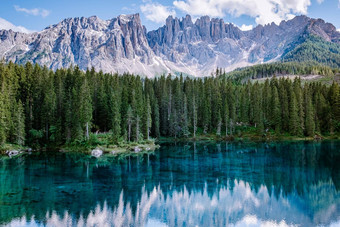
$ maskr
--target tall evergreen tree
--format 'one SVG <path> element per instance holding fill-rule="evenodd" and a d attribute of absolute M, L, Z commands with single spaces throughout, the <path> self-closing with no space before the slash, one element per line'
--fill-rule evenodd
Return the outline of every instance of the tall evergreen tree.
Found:
<path fill-rule="evenodd" d="M 114 143 L 117 143 L 120 137 L 121 131 L 120 124 L 121 126 L 121 117 L 120 113 L 118 96 L 115 92 L 111 91 L 111 95 L 112 97 L 111 101 L 112 101 L 111 105 L 111 109 L 112 117 L 111 115 L 112 121 L 112 138 Z"/>
<path fill-rule="evenodd" d="M 289 122 L 289 130 L 292 135 L 299 135 L 300 122 L 298 114 L 298 110 L 296 98 L 295 94 L 292 90 L 290 97 L 289 111 L 290 115 Z"/>
<path fill-rule="evenodd" d="M 280 133 L 281 129 L 281 109 L 279 97 L 277 89 L 275 85 L 272 89 L 271 104 L 272 105 L 270 105 L 272 109 L 271 112 L 272 113 L 271 118 L 271 123 L 273 126 L 276 132 L 276 133 Z"/>

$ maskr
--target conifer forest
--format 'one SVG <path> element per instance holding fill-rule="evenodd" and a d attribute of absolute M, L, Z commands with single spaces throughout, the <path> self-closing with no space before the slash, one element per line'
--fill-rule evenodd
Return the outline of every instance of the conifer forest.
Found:
<path fill-rule="evenodd" d="M 60 145 L 89 139 L 91 133 L 110 133 L 112 142 L 145 140 L 162 137 L 183 138 L 194 138 L 199 134 L 212 134 L 222 138 L 231 137 L 239 133 L 238 128 L 254 128 L 258 134 L 266 134 L 269 130 L 278 135 L 289 135 L 298 137 L 333 134 L 340 132 L 340 85 L 334 82 L 329 86 L 316 82 L 302 83 L 298 77 L 294 80 L 274 77 L 261 82 L 257 81 L 237 82 L 219 71 L 215 77 L 198 78 L 163 76 L 152 79 L 127 74 L 121 75 L 106 74 L 92 70 L 81 71 L 77 66 L 54 71 L 29 63 L 22 65 L 10 63 L 0 65 L 0 143 L 25 144 L 42 146 L 48 144 Z"/>

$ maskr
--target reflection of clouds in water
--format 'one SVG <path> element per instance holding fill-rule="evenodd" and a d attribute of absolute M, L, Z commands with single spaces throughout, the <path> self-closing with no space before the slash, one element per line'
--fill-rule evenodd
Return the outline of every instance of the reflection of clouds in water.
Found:
<path fill-rule="evenodd" d="M 285 198 L 282 194 L 276 197 L 273 192 L 268 190 L 266 186 L 262 186 L 257 190 L 252 190 L 249 184 L 242 181 L 235 181 L 233 187 L 227 186 L 216 190 L 210 197 L 208 194 L 207 187 L 202 191 L 195 191 L 189 192 L 185 187 L 181 190 L 175 190 L 164 195 L 160 187 L 154 188 L 151 192 L 147 192 L 143 187 L 141 199 L 136 206 L 136 210 L 133 212 L 130 204 L 124 202 L 124 197 L 122 192 L 117 206 L 112 209 L 105 202 L 102 206 L 98 204 L 96 208 L 85 217 L 82 216 L 77 219 L 66 211 L 63 215 L 59 215 L 54 212 L 46 214 L 46 219 L 43 224 L 49 226 L 115 226 L 119 227 L 130 226 L 145 226 L 149 227 L 176 226 L 274 226 L 291 226 L 296 224 L 304 226 L 312 226 L 318 224 L 325 224 L 329 225 L 331 223 L 319 223 L 323 220 L 316 220 L 320 215 L 316 214 L 308 216 L 303 204 L 296 202 L 298 196 L 295 192 Z M 7 226 L 40 226 L 42 222 L 38 222 L 32 217 L 30 221 L 25 217 L 13 220 Z M 337 204 L 333 204 L 320 211 L 322 214 L 331 212 L 330 216 L 337 213 L 336 208 Z M 334 219 L 333 226 L 340 224 L 340 220 Z M 323 183 L 321 187 L 327 187 L 328 183 Z"/>

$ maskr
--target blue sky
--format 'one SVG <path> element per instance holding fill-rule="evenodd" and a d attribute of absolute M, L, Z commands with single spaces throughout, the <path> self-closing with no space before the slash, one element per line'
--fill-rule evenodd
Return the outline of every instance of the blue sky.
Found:
<path fill-rule="evenodd" d="M 194 18 L 204 15 L 222 18 L 227 22 L 231 22 L 245 30 L 249 29 L 259 24 L 265 24 L 290 19 L 295 15 L 299 15 L 303 14 L 315 18 L 321 18 L 328 22 L 333 23 L 339 30 L 340 26 L 340 0 L 236 0 L 138 0 L 126 0 L 122 1 L 110 0 L 57 0 L 53 1 L 49 0 L 1 0 L 0 15 L 0 29 L 9 27 L 18 28 L 22 30 L 39 31 L 51 24 L 55 24 L 65 18 L 72 17 L 90 16 L 95 15 L 103 19 L 110 19 L 118 15 L 123 14 L 140 13 L 143 24 L 150 30 L 157 28 L 163 25 L 166 17 L 170 14 L 179 17 L 189 14 Z"/>

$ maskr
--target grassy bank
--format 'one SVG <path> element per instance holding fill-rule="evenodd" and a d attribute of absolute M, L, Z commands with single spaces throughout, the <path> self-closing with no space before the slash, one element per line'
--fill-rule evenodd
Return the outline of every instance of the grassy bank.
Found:
<path fill-rule="evenodd" d="M 158 141 L 161 142 L 172 142 L 177 141 L 181 142 L 188 141 L 241 141 L 259 141 L 257 142 L 266 141 L 292 141 L 307 140 L 305 141 L 312 140 L 321 140 L 325 139 L 330 140 L 330 139 L 335 140 L 340 140 L 340 135 L 338 134 L 316 135 L 315 137 L 299 136 L 290 135 L 289 133 L 278 134 L 274 130 L 270 130 L 265 133 L 259 133 L 257 128 L 253 127 L 244 127 L 236 127 L 234 131 L 230 136 L 230 132 L 227 136 L 223 135 L 211 134 L 204 134 L 201 130 L 197 133 L 196 137 L 191 136 L 187 137 L 174 138 L 164 137 L 160 137 Z"/>
<path fill-rule="evenodd" d="M 101 134 L 91 134 L 89 140 L 78 140 L 73 142 L 60 145 L 61 144 L 49 144 L 43 146 L 39 144 L 34 144 L 33 151 L 47 151 L 70 152 L 88 154 L 90 155 L 93 149 L 98 149 L 104 152 L 102 154 L 120 155 L 118 154 L 140 153 L 153 151 L 159 147 L 156 143 L 154 139 L 146 140 L 141 140 L 137 142 L 131 142 L 120 140 L 116 143 L 113 143 L 111 139 L 111 134 L 107 133 L 103 133 Z M 23 151 L 30 149 L 30 148 L 17 145 L 13 144 L 5 144 L 2 146 L 0 146 L 0 154 L 6 155 L 6 151 L 14 150 Z"/>
<path fill-rule="evenodd" d="M 164 142 L 177 142 L 200 141 L 251 141 L 255 142 L 268 141 L 289 141 L 316 140 L 316 137 L 304 137 L 294 136 L 287 133 L 281 134 L 277 134 L 274 130 L 270 130 L 265 133 L 259 134 L 257 128 L 253 127 L 244 127 L 240 126 L 235 128 L 232 135 L 225 136 L 220 136 L 216 134 L 205 134 L 200 129 L 197 133 L 196 137 L 191 136 L 178 138 L 172 137 L 161 137 L 157 139 L 143 140 L 136 142 L 128 142 L 120 139 L 117 143 L 112 143 L 111 134 L 107 133 L 95 134 L 91 134 L 89 140 L 75 141 L 71 143 L 67 143 L 62 145 L 50 144 L 47 146 L 39 146 L 34 147 L 33 151 L 51 151 L 76 153 L 80 153 L 90 155 L 92 150 L 97 149 L 101 150 L 106 155 L 127 155 L 140 153 L 141 154 L 151 152 L 160 147 L 157 144 Z M 6 151 L 13 150 L 26 151 L 30 148 L 13 144 L 5 144 L 0 147 L 0 154 L 6 155 Z M 328 139 L 336 140 L 336 139 L 340 140 L 340 136 L 338 133 L 333 135 L 327 135 L 317 136 L 317 140 Z"/>

